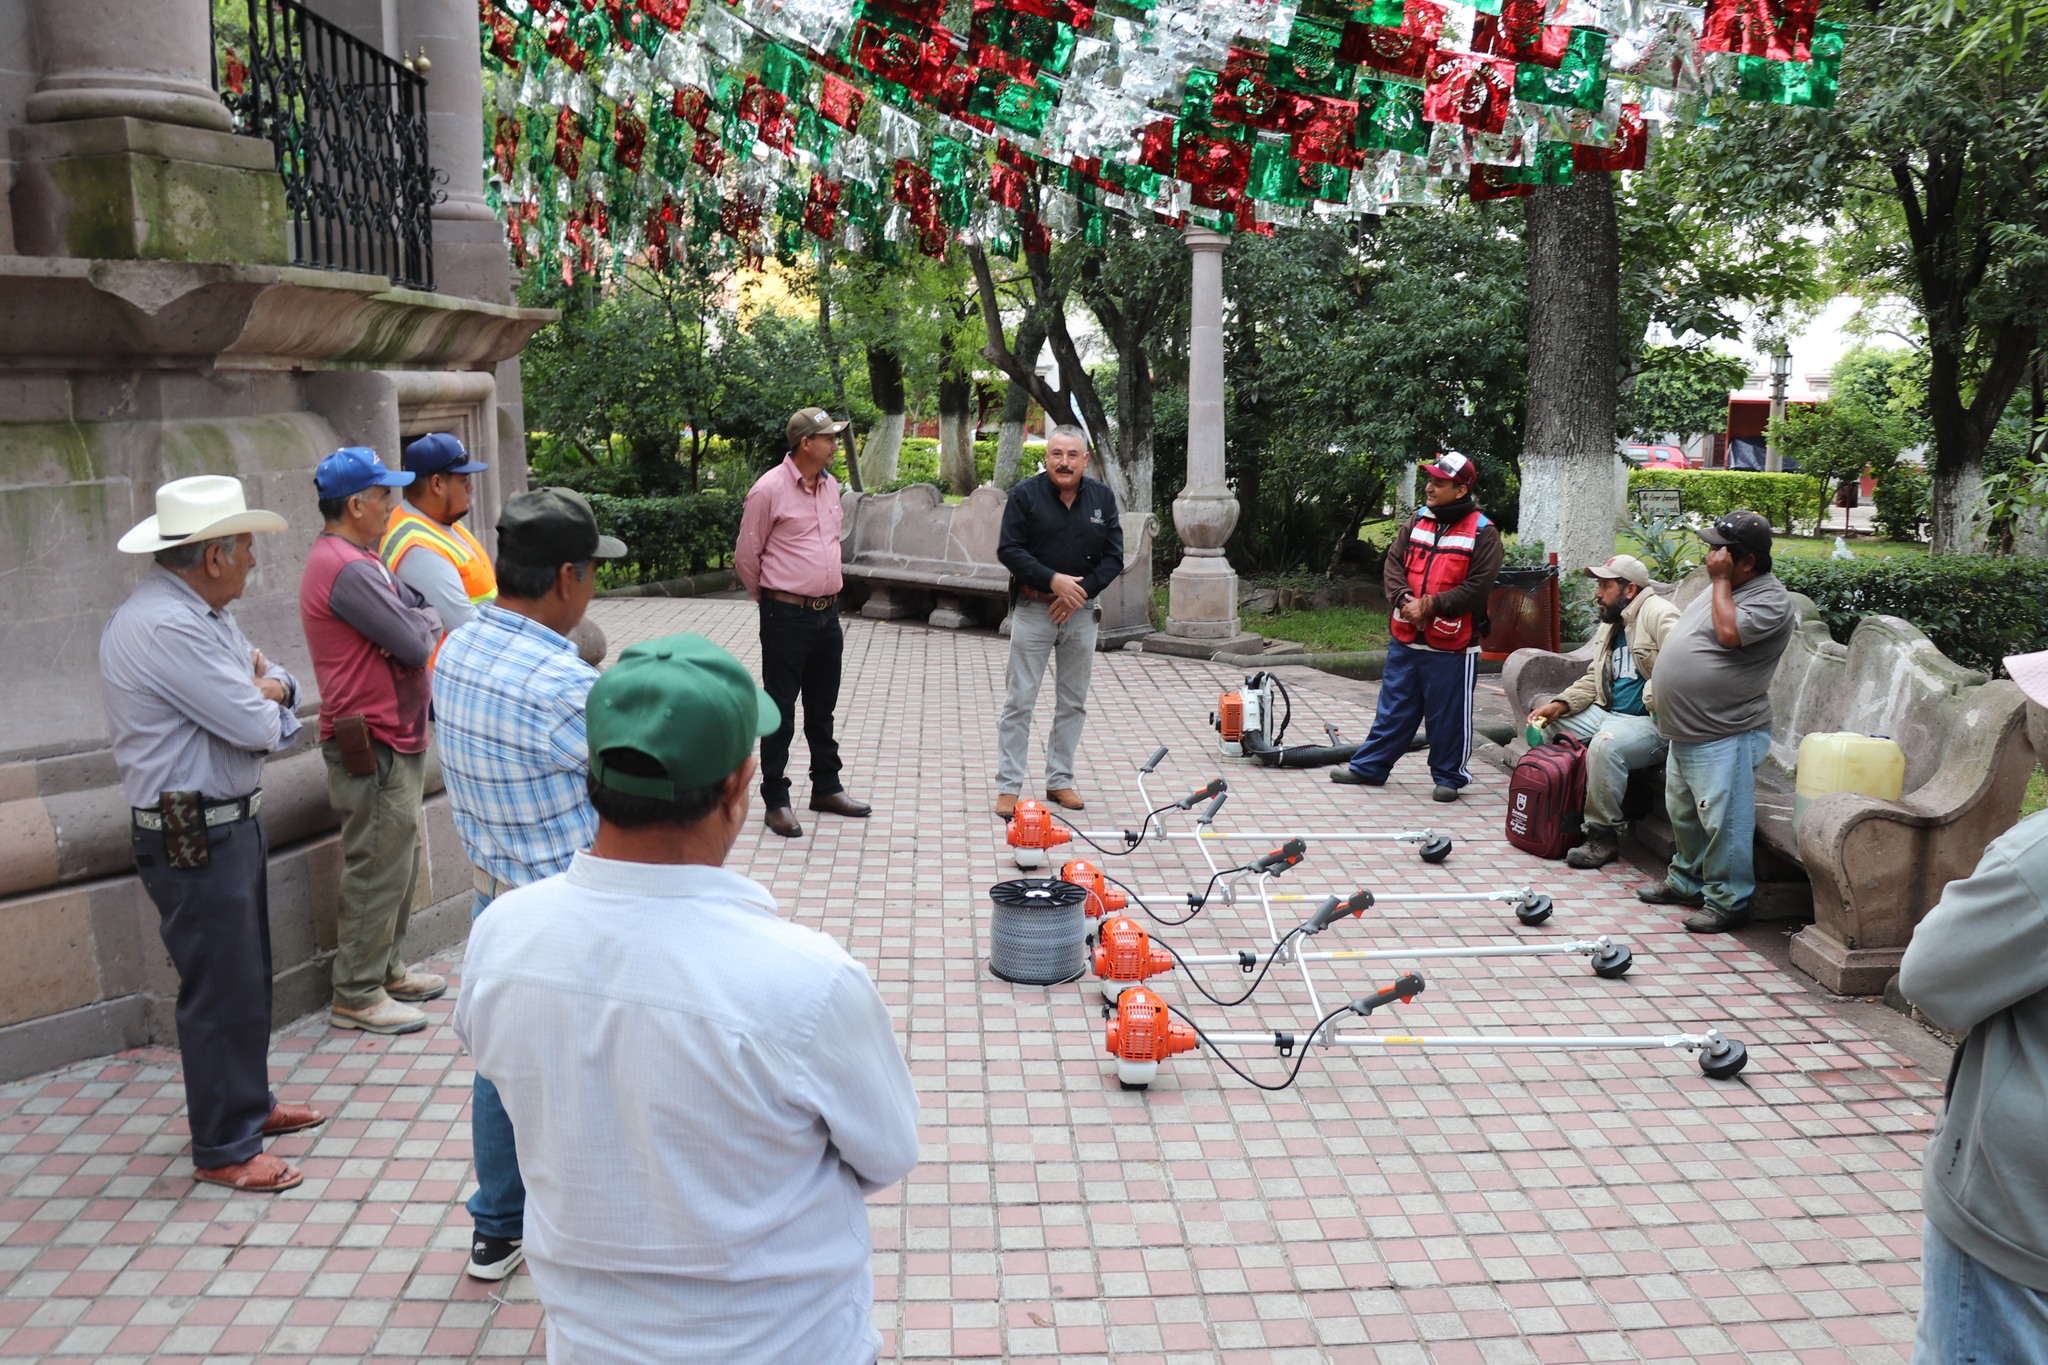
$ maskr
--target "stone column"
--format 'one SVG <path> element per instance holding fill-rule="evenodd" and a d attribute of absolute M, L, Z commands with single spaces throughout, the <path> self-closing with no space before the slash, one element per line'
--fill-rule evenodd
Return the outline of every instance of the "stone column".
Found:
<path fill-rule="evenodd" d="M 27 122 L 40 123 L 109 117 L 127 117 L 219 131 L 230 129 L 230 116 L 212 89 L 207 0 L 156 0 L 139 6 L 130 0 L 36 0 L 32 7 L 42 75 L 26 104 Z"/>
<path fill-rule="evenodd" d="M 26 126 L 21 132 L 22 168 L 12 196 L 18 251 L 30 255 L 280 264 L 287 260 L 283 192 L 268 143 L 231 134 L 230 114 L 212 89 L 208 0 L 33 0 L 31 7 L 40 69 L 36 87 L 25 103 Z"/>
<path fill-rule="evenodd" d="M 441 293 L 493 302 L 510 301 L 509 268 L 504 230 L 483 196 L 483 130 L 481 66 L 475 0 L 413 0 L 399 8 L 399 44 L 406 52 L 424 50 L 430 64 L 425 75 L 430 164 L 446 177 L 444 200 L 431 209 L 436 288 Z"/>
<path fill-rule="evenodd" d="M 1146 648 L 1179 653 L 1208 653 L 1258 647 L 1259 638 L 1241 633 L 1237 604 L 1237 577 L 1222 549 L 1238 521 L 1240 506 L 1224 479 L 1224 380 L 1222 320 L 1222 253 L 1228 238 L 1207 229 L 1189 228 L 1185 235 L 1191 254 L 1191 312 L 1187 482 L 1173 506 L 1174 522 L 1185 552 L 1170 578 L 1168 616 L 1163 636 L 1151 637 Z"/>

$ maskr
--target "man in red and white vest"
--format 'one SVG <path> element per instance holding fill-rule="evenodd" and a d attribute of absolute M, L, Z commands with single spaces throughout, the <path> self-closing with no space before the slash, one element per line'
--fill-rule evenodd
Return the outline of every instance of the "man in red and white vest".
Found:
<path fill-rule="evenodd" d="M 1487 598 L 1502 565 L 1503 545 L 1498 529 L 1477 507 L 1474 496 L 1478 467 L 1461 452 L 1449 451 L 1423 469 L 1427 477 L 1425 504 L 1403 527 L 1389 549 L 1384 566 L 1384 591 L 1393 610 L 1390 640 L 1373 729 L 1347 766 L 1331 772 L 1333 783 L 1380 787 L 1426 716 L 1434 800 L 1452 802 L 1471 778 L 1467 766 L 1472 747 L 1474 687 Z"/>

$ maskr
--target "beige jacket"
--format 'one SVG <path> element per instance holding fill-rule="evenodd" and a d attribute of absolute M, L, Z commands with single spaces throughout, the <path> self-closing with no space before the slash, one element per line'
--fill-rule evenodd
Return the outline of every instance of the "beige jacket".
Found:
<path fill-rule="evenodd" d="M 1639 674 L 1646 682 L 1646 699 L 1653 680 L 1654 665 L 1662 645 L 1681 612 L 1671 599 L 1647 588 L 1639 592 L 1624 610 L 1620 627 L 1626 631 Z M 1554 699 L 1568 705 L 1567 715 L 1581 712 L 1593 705 L 1609 705 L 1611 698 L 1609 669 L 1611 657 L 1611 643 L 1616 626 L 1602 621 L 1593 641 L 1594 658 L 1585 675 Z"/>

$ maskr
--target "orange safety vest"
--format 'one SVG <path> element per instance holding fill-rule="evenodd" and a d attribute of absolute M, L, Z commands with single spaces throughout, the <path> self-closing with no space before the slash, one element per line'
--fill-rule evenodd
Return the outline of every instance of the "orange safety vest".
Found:
<path fill-rule="evenodd" d="M 1476 509 L 1449 527 L 1418 513 L 1409 532 L 1403 561 L 1410 592 L 1418 596 L 1435 596 L 1462 584 L 1469 575 L 1478 531 L 1491 523 Z M 1435 650 L 1454 652 L 1468 648 L 1477 639 L 1474 614 L 1428 618 L 1420 630 L 1396 613 L 1389 624 L 1394 638 L 1408 644 L 1420 643 Z"/>
<path fill-rule="evenodd" d="M 379 551 L 384 564 L 395 575 L 404 556 L 416 549 L 425 548 L 451 562 L 457 570 L 464 591 L 473 605 L 496 599 L 498 586 L 490 559 L 479 542 L 460 523 L 445 525 L 423 515 L 402 501 L 394 509 Z M 435 657 L 446 635 L 435 646 Z"/>

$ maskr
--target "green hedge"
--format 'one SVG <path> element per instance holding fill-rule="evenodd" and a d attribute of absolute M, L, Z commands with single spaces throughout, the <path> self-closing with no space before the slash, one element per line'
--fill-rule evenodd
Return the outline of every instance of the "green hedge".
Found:
<path fill-rule="evenodd" d="M 612 573 L 625 583 L 655 582 L 694 573 L 728 562 L 735 544 L 744 504 L 744 490 L 735 493 L 720 491 L 668 497 L 619 497 L 593 493 L 588 498 L 602 532 L 620 538 L 628 547 L 628 558 L 618 562 Z"/>
<path fill-rule="evenodd" d="M 1822 490 L 1818 480 L 1799 474 L 1717 470 L 1684 471 L 1634 469 L 1629 474 L 1629 492 L 1644 488 L 1678 489 L 1682 492 L 1684 511 L 1711 521 L 1740 508 L 1762 513 L 1779 527 L 1789 528 L 1794 521 L 1816 521 L 1824 511 Z"/>
<path fill-rule="evenodd" d="M 939 443 L 935 438 L 905 437 L 899 454 L 897 478 L 867 491 L 874 492 L 896 491 L 917 483 L 926 483 L 945 487 L 939 475 Z M 997 440 L 994 436 L 974 441 L 975 458 L 978 484 L 993 483 Z"/>
<path fill-rule="evenodd" d="M 1911 556 L 1858 558 L 1850 561 L 1779 558 L 1774 572 L 1792 589 L 1813 599 L 1836 641 L 1846 643 L 1858 620 L 1869 613 L 1904 617 L 1928 635 L 1941 651 L 1959 663 L 1997 675 L 2004 656 L 2048 649 L 2048 560 L 2015 557 Z"/>

